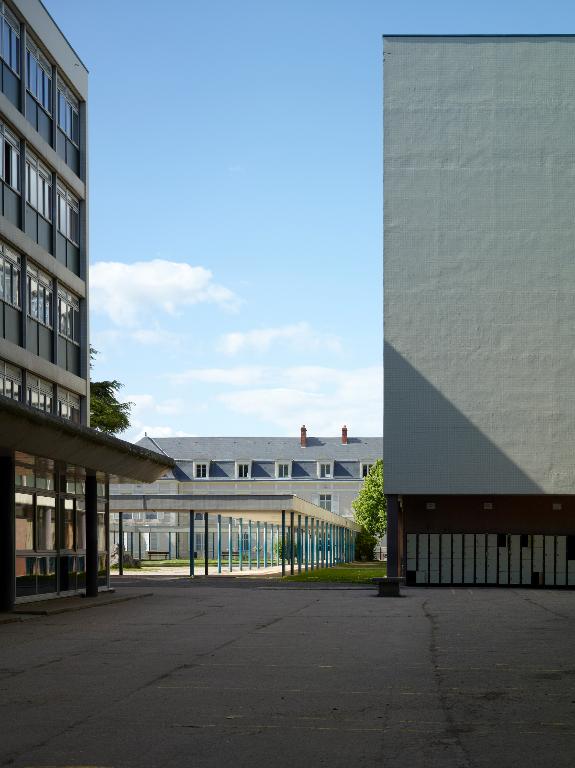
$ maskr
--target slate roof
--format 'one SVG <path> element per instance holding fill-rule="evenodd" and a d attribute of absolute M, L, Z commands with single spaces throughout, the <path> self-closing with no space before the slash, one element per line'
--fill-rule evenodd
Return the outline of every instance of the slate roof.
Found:
<path fill-rule="evenodd" d="M 341 443 L 341 437 L 313 437 L 308 435 L 306 447 L 300 447 L 300 438 L 282 437 L 206 437 L 142 438 L 137 445 L 156 451 L 159 449 L 178 462 L 209 460 L 218 462 L 243 460 L 262 461 L 293 460 L 297 462 L 331 460 L 342 462 L 374 460 L 383 457 L 383 437 L 349 437 L 347 446 Z"/>

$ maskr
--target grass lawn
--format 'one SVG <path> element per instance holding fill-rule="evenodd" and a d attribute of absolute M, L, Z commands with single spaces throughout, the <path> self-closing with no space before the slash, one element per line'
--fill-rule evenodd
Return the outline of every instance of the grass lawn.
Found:
<path fill-rule="evenodd" d="M 284 577 L 287 581 L 329 582 L 370 583 L 370 580 L 375 577 L 385 577 L 387 572 L 386 563 L 365 562 L 367 563 L 355 562 L 347 564 L 341 564 L 333 567 L 310 571 L 305 574 Z"/>

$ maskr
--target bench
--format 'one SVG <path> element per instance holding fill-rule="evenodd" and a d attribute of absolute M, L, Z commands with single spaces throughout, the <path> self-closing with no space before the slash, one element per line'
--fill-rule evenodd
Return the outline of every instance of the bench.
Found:
<path fill-rule="evenodd" d="M 153 550 L 149 550 L 147 554 L 149 560 L 160 559 L 164 559 L 164 560 L 168 559 L 170 554 L 169 551 Z"/>
<path fill-rule="evenodd" d="M 401 577 L 377 577 L 370 580 L 378 586 L 378 596 L 383 597 L 400 597 L 400 584 L 405 580 Z"/>

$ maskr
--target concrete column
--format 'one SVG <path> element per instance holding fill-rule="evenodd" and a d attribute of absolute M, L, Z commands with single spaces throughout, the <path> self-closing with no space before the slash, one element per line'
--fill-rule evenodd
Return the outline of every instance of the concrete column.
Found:
<path fill-rule="evenodd" d="M 306 514 L 304 525 L 305 530 L 304 541 L 304 556 L 305 572 L 308 573 L 308 566 L 309 542 L 308 516 Z"/>
<path fill-rule="evenodd" d="M 260 524 L 259 519 L 256 523 L 256 569 L 260 569 Z"/>
<path fill-rule="evenodd" d="M 0 457 L 0 589 L 0 611 L 8 611 L 12 609 L 15 601 L 16 585 L 15 573 L 16 569 L 15 552 L 16 535 L 15 526 L 15 465 L 13 453 Z"/>
<path fill-rule="evenodd" d="M 206 511 L 204 514 L 204 575 L 207 576 L 209 572 L 208 557 L 209 544 L 208 540 L 209 532 L 209 521 L 208 514 Z"/>
<path fill-rule="evenodd" d="M 190 577 L 195 577 L 195 511 L 190 509 L 189 530 L 189 554 L 190 560 L 189 573 Z M 170 535 L 170 551 L 171 549 L 171 532 Z M 176 542 L 177 540 L 177 531 L 176 533 Z"/>
<path fill-rule="evenodd" d="M 264 522 L 264 542 L 263 561 L 264 568 L 267 568 L 268 564 L 268 529 L 267 522 Z"/>
<path fill-rule="evenodd" d="M 96 474 L 88 470 L 86 474 L 85 490 L 86 524 L 86 597 L 97 597 L 98 593 L 98 531 L 97 526 L 98 522 L 97 505 L 97 489 Z"/>
<path fill-rule="evenodd" d="M 297 537 L 297 556 L 298 570 L 298 574 L 301 573 L 302 555 L 302 537 L 301 518 L 301 514 L 298 514 Z"/>
<path fill-rule="evenodd" d="M 252 566 L 252 522 L 250 519 L 248 522 L 248 569 L 251 570 Z"/>
<path fill-rule="evenodd" d="M 400 577 L 399 546 L 399 503 L 397 494 L 386 495 L 387 503 L 387 575 L 393 577 Z"/>

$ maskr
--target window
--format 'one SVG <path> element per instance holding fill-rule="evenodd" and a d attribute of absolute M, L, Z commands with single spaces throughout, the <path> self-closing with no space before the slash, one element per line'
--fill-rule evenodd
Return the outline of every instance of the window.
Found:
<path fill-rule="evenodd" d="M 77 245 L 79 242 L 79 202 L 73 195 L 60 185 L 57 186 L 57 223 L 58 229 L 64 236 Z"/>
<path fill-rule="evenodd" d="M 68 87 L 59 80 L 58 85 L 58 126 L 67 137 L 77 146 L 79 146 L 79 103 Z"/>
<path fill-rule="evenodd" d="M 27 203 L 41 214 L 45 218 L 50 221 L 52 220 L 52 173 L 31 153 L 26 151 L 26 199 Z"/>
<path fill-rule="evenodd" d="M 236 478 L 241 479 L 249 479 L 251 474 L 250 470 L 251 468 L 251 462 L 236 462 Z"/>
<path fill-rule="evenodd" d="M 42 411 L 52 413 L 53 389 L 53 385 L 49 382 L 38 377 L 28 374 L 27 379 L 27 404 Z"/>
<path fill-rule="evenodd" d="M 57 395 L 58 403 L 58 415 L 75 423 L 80 423 L 80 397 L 76 394 L 59 387 Z"/>
<path fill-rule="evenodd" d="M 318 462 L 318 477 L 323 478 L 331 478 L 333 473 L 332 472 L 332 463 Z"/>
<path fill-rule="evenodd" d="M 27 311 L 29 316 L 37 320 L 48 327 L 53 327 L 53 311 L 52 307 L 53 299 L 53 291 L 51 278 L 40 270 L 31 264 L 28 264 L 27 271 L 27 300 L 28 306 Z"/>
<path fill-rule="evenodd" d="M 18 137 L 4 125 L 0 123 L 0 137 L 2 149 L 2 179 L 7 185 L 17 192 L 20 192 L 20 152 L 19 148 L 20 144 Z"/>
<path fill-rule="evenodd" d="M 5 361 L 0 361 L 0 394 L 11 399 L 20 401 L 22 386 L 22 373 L 19 369 L 4 362 Z"/>
<path fill-rule="evenodd" d="M 8 247 L 0 242 L 0 299 L 16 307 L 20 307 L 20 257 Z"/>
<path fill-rule="evenodd" d="M 291 470 L 290 472 L 291 462 L 276 462 L 276 477 L 280 479 L 287 479 L 291 477 Z"/>
<path fill-rule="evenodd" d="M 19 75 L 20 69 L 20 47 L 19 24 L 16 18 L 9 10 L 4 3 L 0 3 L 0 9 L 2 29 L 1 51 L 1 55 L 5 62 L 15 73 Z"/>
<path fill-rule="evenodd" d="M 58 290 L 58 315 L 59 319 L 58 326 L 59 334 L 78 344 L 79 344 L 80 334 L 79 299 L 69 292 L 60 287 Z"/>
<path fill-rule="evenodd" d="M 194 476 L 199 479 L 206 478 L 208 477 L 208 467 L 207 463 L 195 463 L 195 467 Z"/>
<path fill-rule="evenodd" d="M 51 106 L 52 92 L 51 65 L 39 50 L 34 46 L 30 40 L 27 40 L 26 63 L 27 76 L 26 81 L 26 85 L 28 90 L 31 94 L 42 106 L 49 114 L 52 110 Z"/>
<path fill-rule="evenodd" d="M 373 463 L 370 463 L 365 462 L 361 463 L 361 477 L 365 479 L 368 475 L 370 471 L 373 466 Z"/>
<path fill-rule="evenodd" d="M 332 496 L 329 494 L 320 494 L 319 499 L 319 506 L 327 511 L 331 511 L 332 505 Z"/>

